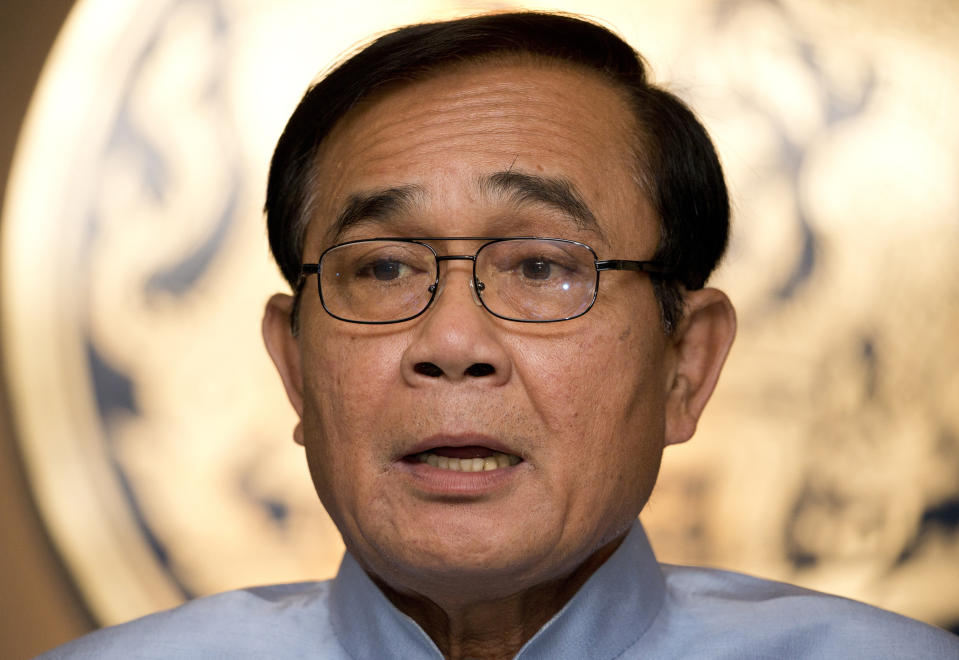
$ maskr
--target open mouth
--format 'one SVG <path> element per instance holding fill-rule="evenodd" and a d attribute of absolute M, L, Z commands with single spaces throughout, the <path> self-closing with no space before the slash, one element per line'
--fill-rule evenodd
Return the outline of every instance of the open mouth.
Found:
<path fill-rule="evenodd" d="M 490 471 L 510 467 L 518 464 L 522 460 L 517 456 L 496 451 L 480 446 L 468 446 L 464 447 L 438 447 L 406 457 L 407 461 L 425 463 L 433 467 L 445 470 L 465 472 L 473 472 Z"/>

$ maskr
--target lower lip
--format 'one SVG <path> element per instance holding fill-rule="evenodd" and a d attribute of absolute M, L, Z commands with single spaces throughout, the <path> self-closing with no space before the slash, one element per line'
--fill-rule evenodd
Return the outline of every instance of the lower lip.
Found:
<path fill-rule="evenodd" d="M 444 496 L 476 496 L 487 495 L 506 487 L 517 478 L 525 463 L 522 462 L 516 465 L 487 471 L 467 472 L 437 468 L 421 462 L 398 461 L 397 466 L 409 476 L 417 489 L 431 495 Z"/>

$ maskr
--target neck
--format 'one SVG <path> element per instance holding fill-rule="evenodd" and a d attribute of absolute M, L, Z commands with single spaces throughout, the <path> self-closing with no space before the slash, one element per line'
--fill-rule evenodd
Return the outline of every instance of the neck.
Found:
<path fill-rule="evenodd" d="M 469 589 L 465 588 L 455 595 L 433 595 L 429 597 L 417 593 L 399 592 L 371 575 L 373 580 L 396 607 L 414 620 L 429 636 L 448 660 L 480 659 L 487 660 L 505 660 L 514 658 L 526 642 L 568 602 L 585 582 L 609 557 L 623 540 L 622 536 L 601 548 L 565 577 L 508 595 L 476 601 L 460 597 L 469 594 Z"/>

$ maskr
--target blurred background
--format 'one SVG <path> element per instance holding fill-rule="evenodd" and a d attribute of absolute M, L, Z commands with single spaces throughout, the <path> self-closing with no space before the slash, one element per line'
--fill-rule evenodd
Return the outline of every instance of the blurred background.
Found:
<path fill-rule="evenodd" d="M 2 371 L 0 506 L 4 528 L 0 545 L 0 657 L 25 658 L 92 629 L 180 603 L 185 598 L 259 583 L 328 577 L 335 571 L 343 546 L 312 491 L 301 450 L 292 443 L 293 416 L 259 341 L 259 316 L 268 294 L 285 288 L 268 256 L 261 211 L 268 159 L 281 128 L 311 78 L 371 34 L 411 21 L 519 6 L 508 2 L 352 2 L 221 0 L 7 0 L 0 5 L 0 179 L 4 201 L 0 238 L 0 367 Z M 722 381 L 693 441 L 668 450 L 658 487 L 642 516 L 661 561 L 720 566 L 853 597 L 959 631 L 959 122 L 959 7 L 949 0 L 832 2 L 827 0 L 684 0 L 677 2 L 570 2 L 522 4 L 588 14 L 626 37 L 649 60 L 655 78 L 690 102 L 710 129 L 722 156 L 735 205 L 733 241 L 714 283 L 728 291 L 740 314 L 740 333 Z"/>

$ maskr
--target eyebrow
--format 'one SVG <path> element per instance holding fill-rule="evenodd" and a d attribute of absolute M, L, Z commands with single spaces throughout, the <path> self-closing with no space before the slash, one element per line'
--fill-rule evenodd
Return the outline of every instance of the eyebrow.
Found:
<path fill-rule="evenodd" d="M 579 229 L 591 231 L 603 236 L 599 223 L 570 180 L 559 177 L 547 177 L 508 170 L 490 174 L 480 179 L 480 187 L 488 193 L 504 195 L 515 204 L 536 203 L 545 205 L 560 211 L 574 222 Z M 411 213 L 418 202 L 429 195 L 422 186 L 411 184 L 351 194 L 327 232 L 327 238 L 332 241 L 349 229 L 364 222 L 384 221 L 403 213 Z"/>
<path fill-rule="evenodd" d="M 581 229 L 594 232 L 602 236 L 602 231 L 596 218 L 571 182 L 565 178 L 534 175 L 508 170 L 489 175 L 480 179 L 480 184 L 486 191 L 498 194 L 505 194 L 512 202 L 520 204 L 533 202 L 555 208 L 567 216 Z"/>
<path fill-rule="evenodd" d="M 365 221 L 385 220 L 399 214 L 411 212 L 417 201 L 427 194 L 421 186 L 415 185 L 405 185 L 358 193 L 351 195 L 327 232 L 327 237 L 331 239 L 338 237 L 344 231 Z"/>

